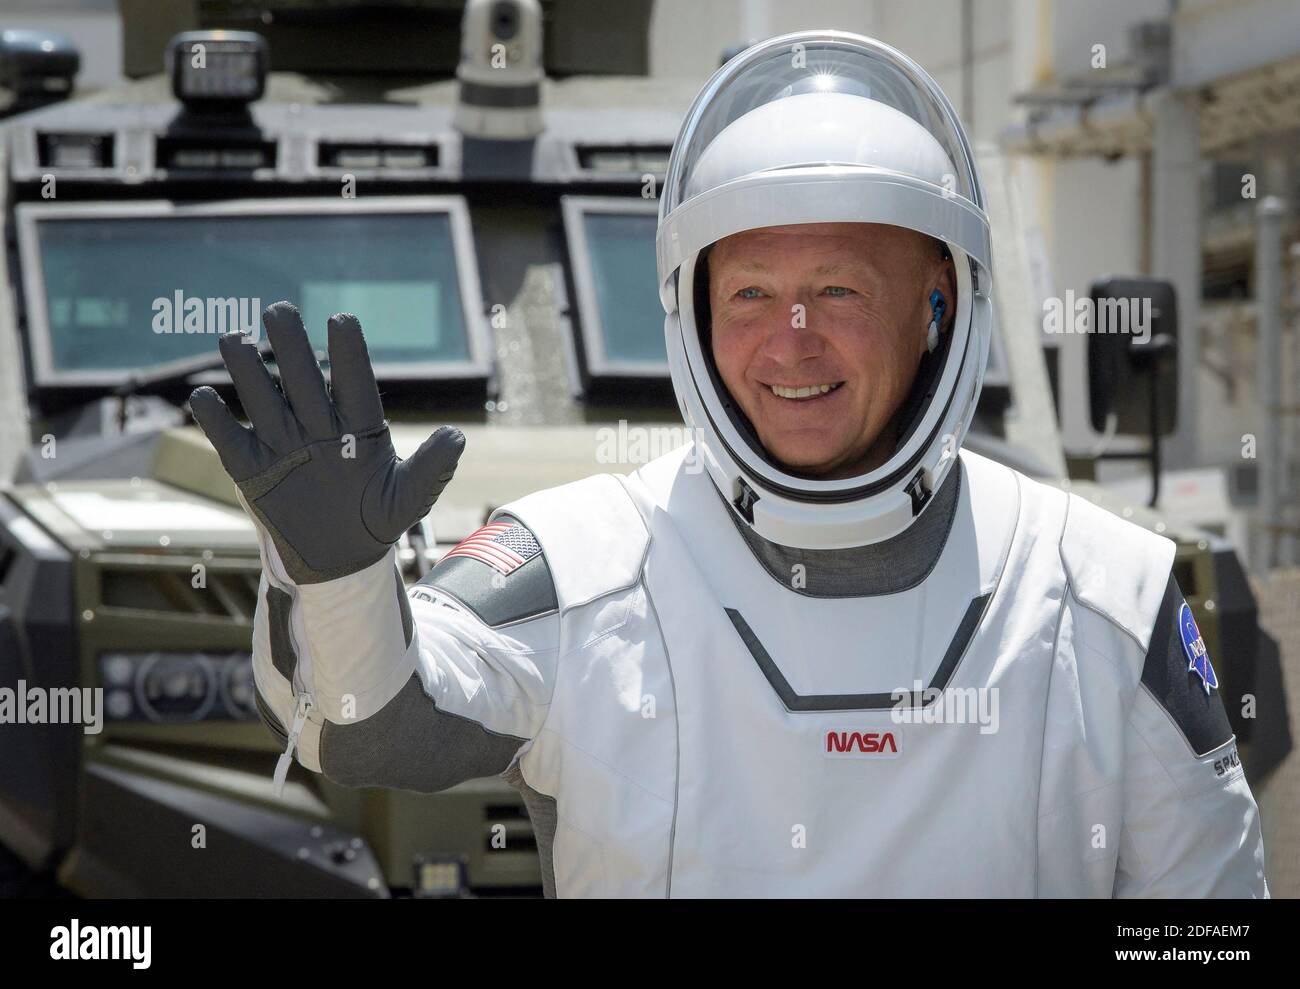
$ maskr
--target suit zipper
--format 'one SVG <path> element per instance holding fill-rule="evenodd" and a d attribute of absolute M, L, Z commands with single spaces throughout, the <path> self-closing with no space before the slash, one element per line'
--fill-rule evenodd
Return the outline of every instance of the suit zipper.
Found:
<path fill-rule="evenodd" d="M 279 758 L 273 776 L 274 794 L 279 797 L 282 793 L 300 736 L 307 723 L 310 712 L 314 706 L 313 690 L 307 684 L 310 661 L 304 640 L 296 632 L 295 624 L 291 618 L 289 625 L 289 633 L 292 639 L 296 659 L 291 682 L 295 703 L 295 711 L 292 724 L 287 737 L 285 750 Z M 296 610 L 291 608 L 291 615 Z"/>
<path fill-rule="evenodd" d="M 274 794 L 279 797 L 282 793 L 287 774 L 293 760 L 294 751 L 313 704 L 311 693 L 295 690 L 295 712 L 292 724 L 286 740 L 286 748 L 279 758 L 273 776 Z"/>

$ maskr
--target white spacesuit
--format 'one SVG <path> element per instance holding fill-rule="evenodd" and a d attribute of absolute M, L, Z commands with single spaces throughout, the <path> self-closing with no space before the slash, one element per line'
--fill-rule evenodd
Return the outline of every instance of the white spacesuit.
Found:
<path fill-rule="evenodd" d="M 960 447 L 974 414 L 992 331 L 989 235 L 977 173 L 957 117 L 933 81 L 908 58 L 868 38 L 823 30 L 771 39 L 736 57 L 711 78 L 685 119 L 662 194 L 658 258 L 672 380 L 695 444 L 622 477 L 602 474 L 505 506 L 406 593 L 382 538 L 340 561 L 278 526 L 270 492 L 307 460 L 236 464 L 236 435 L 205 399 L 194 406 L 259 525 L 265 566 L 254 636 L 254 670 L 263 717 L 283 738 L 288 758 L 342 783 L 434 791 L 477 776 L 501 775 L 520 789 L 534 822 L 549 896 L 1190 897 L 1267 895 L 1258 815 L 1199 633 L 1171 575 L 1173 543 Z M 895 454 L 869 474 L 840 480 L 803 479 L 771 459 L 723 386 L 708 350 L 701 253 L 728 234 L 769 226 L 846 221 L 897 224 L 944 241 L 956 268 L 955 318 L 922 359 Z"/>

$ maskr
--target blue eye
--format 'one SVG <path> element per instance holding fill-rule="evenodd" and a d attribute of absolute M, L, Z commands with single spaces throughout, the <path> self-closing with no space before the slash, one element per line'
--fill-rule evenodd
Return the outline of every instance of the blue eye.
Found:
<path fill-rule="evenodd" d="M 833 297 L 842 298 L 850 294 L 852 294 L 852 290 L 843 286 L 829 286 L 824 290 Z"/>
<path fill-rule="evenodd" d="M 745 299 L 757 299 L 761 294 L 761 290 L 751 286 L 740 290 L 735 294 L 739 297 Z M 753 295 L 745 294 L 747 293 L 754 293 Z"/>

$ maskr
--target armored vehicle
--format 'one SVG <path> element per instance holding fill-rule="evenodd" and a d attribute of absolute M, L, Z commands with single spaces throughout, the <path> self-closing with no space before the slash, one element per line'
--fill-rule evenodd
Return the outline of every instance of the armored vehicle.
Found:
<path fill-rule="evenodd" d="M 23 723 L 0 723 L 0 840 L 19 869 L 83 896 L 430 896 L 538 894 L 541 880 L 531 825 L 516 791 L 491 778 L 435 794 L 349 789 L 295 767 L 280 798 L 271 786 L 280 743 L 259 719 L 251 683 L 250 636 L 260 568 L 254 534 L 214 453 L 184 407 L 194 386 L 210 382 L 234 405 L 215 335 L 237 327 L 257 332 L 260 309 L 281 298 L 296 302 L 322 356 L 327 316 L 343 309 L 361 316 L 400 454 L 412 451 L 438 423 L 457 423 L 468 439 L 458 475 L 427 520 L 402 538 L 399 559 L 412 582 L 503 502 L 595 472 L 627 470 L 685 440 L 668 377 L 655 275 L 656 194 L 678 126 L 700 82 L 648 79 L 649 0 L 623 0 L 615 20 L 593 0 L 352 2 L 348 0 L 200 0 L 168 5 L 122 0 L 127 84 L 13 115 L 0 125 L 0 206 L 7 263 L 0 272 L 0 689 L 63 697 L 62 720 L 29 707 Z M 1067 478 L 1047 373 L 1013 236 L 998 237 L 1000 327 L 973 447 L 1022 470 L 1103 495 Z M 1254 605 L 1232 550 L 1197 532 L 1168 532 L 1179 541 L 1178 575 L 1216 658 L 1255 634 Z M 998 157 L 984 162 L 995 224 L 1014 225 L 1014 198 Z M 1219 677 L 1233 690 L 1250 683 L 1249 650 L 1235 649 Z M 1132 516 L 1157 529 L 1161 519 L 1134 508 Z"/>

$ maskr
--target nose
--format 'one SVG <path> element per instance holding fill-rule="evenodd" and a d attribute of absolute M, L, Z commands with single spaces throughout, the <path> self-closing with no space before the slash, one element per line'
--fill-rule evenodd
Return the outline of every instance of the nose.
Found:
<path fill-rule="evenodd" d="M 775 366 L 788 369 L 797 367 L 801 362 L 821 357 L 825 349 L 821 335 L 810 323 L 811 319 L 810 308 L 805 301 L 792 300 L 785 305 L 774 307 L 771 323 L 765 327 L 766 332 L 758 354 Z"/>

